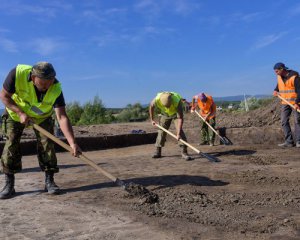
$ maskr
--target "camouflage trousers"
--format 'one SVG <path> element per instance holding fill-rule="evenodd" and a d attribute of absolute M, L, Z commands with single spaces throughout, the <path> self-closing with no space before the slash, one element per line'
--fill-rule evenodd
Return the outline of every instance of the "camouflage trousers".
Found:
<path fill-rule="evenodd" d="M 211 142 L 214 143 L 215 139 L 215 133 L 205 122 L 201 120 L 201 143 L 207 143 Z M 211 119 L 207 121 L 213 128 L 215 128 L 216 123 L 216 119 L 214 118 Z"/>
<path fill-rule="evenodd" d="M 162 115 L 161 116 L 159 119 L 159 124 L 166 129 L 169 129 L 172 122 L 172 120 L 174 120 L 176 129 L 178 128 L 177 122 L 177 118 L 176 114 L 174 117 L 170 117 Z M 164 147 L 166 140 L 167 133 L 160 129 L 159 128 L 158 133 L 155 145 L 157 147 Z M 183 130 L 181 130 L 180 135 L 181 139 L 185 141 L 187 141 L 187 139 L 185 134 Z M 184 144 L 179 141 L 179 146 L 181 147 L 185 146 Z"/>
<path fill-rule="evenodd" d="M 2 118 L 2 127 L 3 133 L 6 138 L 6 142 L 1 157 L 2 173 L 9 173 L 13 174 L 22 171 L 22 166 L 21 157 L 22 159 L 20 143 L 21 138 L 25 125 L 15 121 L 11 119 L 9 115 L 3 115 Z M 41 133 L 34 129 L 35 134 L 37 139 L 37 149 L 39 165 L 42 171 L 46 171 L 55 173 L 59 171 L 57 164 L 57 160 L 54 148 L 54 143 Z M 49 132 L 53 134 L 53 129 L 54 125 L 53 120 L 51 117 L 41 123 L 40 126 Z"/>

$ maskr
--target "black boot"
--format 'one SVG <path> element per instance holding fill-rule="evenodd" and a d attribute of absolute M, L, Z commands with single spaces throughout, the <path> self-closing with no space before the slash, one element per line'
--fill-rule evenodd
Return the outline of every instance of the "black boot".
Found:
<path fill-rule="evenodd" d="M 154 158 L 161 158 L 161 147 L 156 147 L 156 150 L 153 156 L 151 157 Z"/>
<path fill-rule="evenodd" d="M 60 191 L 59 187 L 55 184 L 54 179 L 54 173 L 52 172 L 45 172 L 45 191 L 46 191 L 50 194 L 59 194 L 60 192 Z"/>
<path fill-rule="evenodd" d="M 183 159 L 187 160 L 188 161 L 193 159 L 188 155 L 187 148 L 188 147 L 184 146 L 183 145 L 181 154 Z"/>
<path fill-rule="evenodd" d="M 0 193 L 0 199 L 6 199 L 10 198 L 15 194 L 14 183 L 15 182 L 15 178 L 14 174 L 5 174 L 5 185 L 1 192 Z"/>

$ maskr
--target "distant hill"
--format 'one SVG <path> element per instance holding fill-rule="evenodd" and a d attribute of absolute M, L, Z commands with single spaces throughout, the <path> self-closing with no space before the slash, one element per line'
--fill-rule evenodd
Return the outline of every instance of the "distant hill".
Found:
<path fill-rule="evenodd" d="M 238 95 L 234 96 L 218 97 L 213 97 L 215 102 L 230 101 L 240 101 L 244 100 L 244 95 Z M 272 95 L 265 95 L 259 94 L 261 95 L 245 95 L 246 98 L 255 97 L 257 99 L 263 99 L 272 97 Z"/>

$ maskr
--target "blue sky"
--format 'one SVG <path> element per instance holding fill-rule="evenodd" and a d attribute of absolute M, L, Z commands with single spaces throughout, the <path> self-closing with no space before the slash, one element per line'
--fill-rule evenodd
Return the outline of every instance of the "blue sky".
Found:
<path fill-rule="evenodd" d="M 130 103 L 148 103 L 159 91 L 175 91 L 188 99 L 199 92 L 206 92 L 216 97 L 246 94 L 272 94 L 276 81 L 272 66 L 277 62 L 283 62 L 292 69 L 300 71 L 300 2 L 296 0 L 253 0 L 249 1 L 237 0 L 104 0 L 42 1 L 0 0 L 0 77 L 4 80 L 8 72 L 19 63 L 31 65 L 39 61 L 50 61 L 57 71 L 57 78 L 62 84 L 66 102 L 78 101 L 82 103 L 92 100 L 97 94 L 107 107 L 123 107 Z"/>

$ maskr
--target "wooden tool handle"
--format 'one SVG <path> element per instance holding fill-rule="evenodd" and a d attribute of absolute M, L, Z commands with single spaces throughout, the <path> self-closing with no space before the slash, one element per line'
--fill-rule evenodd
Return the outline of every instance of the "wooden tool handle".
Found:
<path fill-rule="evenodd" d="M 192 149 L 199 154 L 202 152 L 185 141 L 181 139 L 178 140 L 181 142 Z M 158 124 L 155 124 L 156 126 L 164 131 L 176 139 L 177 139 L 177 136 L 175 135 L 171 132 L 164 128 Z"/>
<path fill-rule="evenodd" d="M 206 121 L 205 120 L 197 111 L 193 111 L 209 126 L 219 137 L 221 137 L 215 129 Z"/>
<path fill-rule="evenodd" d="M 282 97 L 278 94 L 277 97 L 279 97 L 279 98 L 290 106 L 298 112 L 300 113 L 300 110 L 295 108 L 295 106 L 289 102 L 284 98 Z"/>
<path fill-rule="evenodd" d="M 65 149 L 70 152 L 73 152 L 73 150 L 70 146 L 53 135 L 38 125 L 37 124 L 33 124 L 33 127 L 47 137 Z M 115 182 L 117 181 L 117 178 L 110 174 L 100 167 L 93 161 L 87 157 L 82 153 L 79 156 L 81 159 L 101 173 L 107 177 L 111 180 Z"/>

